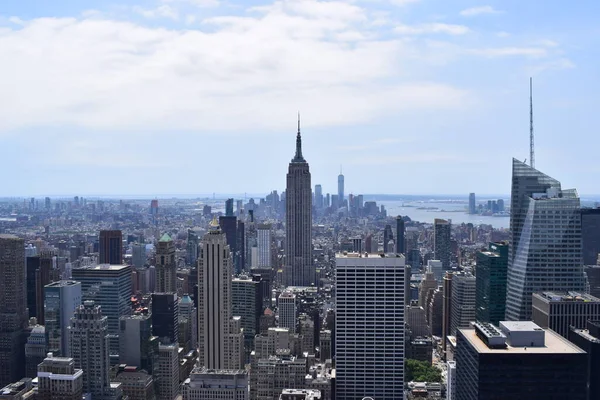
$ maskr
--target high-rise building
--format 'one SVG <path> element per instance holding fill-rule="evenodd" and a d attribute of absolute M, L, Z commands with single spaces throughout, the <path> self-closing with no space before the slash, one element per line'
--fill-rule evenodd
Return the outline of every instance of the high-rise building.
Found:
<path fill-rule="evenodd" d="M 232 198 L 230 198 L 226 200 L 225 215 L 229 217 L 234 216 L 234 212 L 233 205 L 234 199 Z M 239 207 L 238 208 L 239 210 Z"/>
<path fill-rule="evenodd" d="M 581 225 L 580 200 L 576 190 L 562 190 L 559 182 L 524 163 L 513 158 L 509 259 L 508 262 L 506 320 L 529 320 L 531 316 L 531 302 L 533 292 L 550 291 L 585 291 L 585 278 L 582 265 L 581 246 Z"/>
<path fill-rule="evenodd" d="M 457 343 L 455 356 L 456 366 L 456 400 L 505 399 L 586 399 L 587 373 L 587 354 L 582 350 L 557 334 L 549 330 L 545 331 L 532 322 L 526 321 L 509 322 L 504 320 L 500 325 L 500 329 L 488 323 L 476 323 L 473 329 L 458 329 L 457 334 Z"/>
<path fill-rule="evenodd" d="M 256 392 L 256 400 L 278 399 L 278 397 L 285 388 L 294 388 L 303 387 L 305 382 L 307 367 L 307 359 L 288 355 L 281 355 L 259 359 L 255 365 L 255 369 L 257 377 L 255 386 L 251 390 Z"/>
<path fill-rule="evenodd" d="M 99 264 L 108 264 L 119 265 L 123 264 L 123 241 L 122 232 L 119 230 L 101 230 L 99 237 Z"/>
<path fill-rule="evenodd" d="M 476 202 L 476 198 L 475 193 L 470 193 L 469 196 L 469 214 L 475 214 L 477 213 Z"/>
<path fill-rule="evenodd" d="M 102 307 L 102 313 L 107 319 L 109 334 L 118 336 L 119 332 L 119 320 L 121 316 L 131 315 L 131 299 L 132 289 L 131 266 L 102 264 L 76 268 L 72 269 L 72 280 L 81 282 L 82 301 L 90 300 L 95 302 L 95 304 Z M 118 350 L 118 337 L 115 344 Z M 111 348 L 115 346 L 111 342 Z"/>
<path fill-rule="evenodd" d="M 257 227 L 257 244 L 258 252 L 257 263 L 256 268 L 268 268 L 273 267 L 274 249 L 273 237 L 272 232 L 272 224 L 259 224 Z"/>
<path fill-rule="evenodd" d="M 588 320 L 597 320 L 600 316 L 600 299 L 584 293 L 572 292 L 542 292 L 533 294 L 532 305 L 532 321 L 542 328 L 548 328 L 568 339 L 570 328 L 582 329 L 586 328 Z"/>
<path fill-rule="evenodd" d="M 249 400 L 249 381 L 248 372 L 243 370 L 209 370 L 205 368 L 195 368 L 188 379 L 183 383 L 182 391 L 184 400 L 210 400 L 214 399 L 227 400 Z"/>
<path fill-rule="evenodd" d="M 42 250 L 40 258 L 40 266 L 36 272 L 36 307 L 39 311 L 37 314 L 37 319 L 39 324 L 44 325 L 45 323 L 44 307 L 45 295 L 44 290 L 45 286 L 60 279 L 60 274 L 58 270 L 54 268 L 54 254 L 52 251 Z"/>
<path fill-rule="evenodd" d="M 424 308 L 416 304 L 406 306 L 405 317 L 406 323 L 410 331 L 412 338 L 421 337 L 426 337 L 432 335 L 428 325 L 427 320 L 426 312 Z"/>
<path fill-rule="evenodd" d="M 259 331 L 259 318 L 262 311 L 262 301 L 261 282 L 252 279 L 246 276 L 242 276 L 231 281 L 232 301 L 232 315 L 241 316 L 241 324 L 244 331 L 245 345 L 245 349 L 250 349 L 253 345 L 254 337 Z"/>
<path fill-rule="evenodd" d="M 448 220 L 438 219 L 434 219 L 434 248 L 435 258 L 441 261 L 443 265 L 444 270 L 450 270 L 451 240 L 451 225 Z"/>
<path fill-rule="evenodd" d="M 81 282 L 64 280 L 55 282 L 45 286 L 45 311 L 44 309 L 46 334 L 48 339 L 48 351 L 57 356 L 69 356 L 68 352 L 69 348 L 68 342 L 69 338 L 68 329 L 71 323 L 71 319 L 74 315 L 75 309 L 82 303 Z"/>
<path fill-rule="evenodd" d="M 81 400 L 83 393 L 83 371 L 77 367 L 73 358 L 59 357 L 55 356 L 50 352 L 47 357 L 43 359 L 37 368 L 38 388 L 37 400 Z"/>
<path fill-rule="evenodd" d="M 152 311 L 151 315 L 152 325 L 152 335 L 158 337 L 161 343 L 178 343 L 179 337 L 179 301 L 176 293 L 152 293 Z"/>
<path fill-rule="evenodd" d="M 153 375 L 158 374 L 159 341 L 158 337 L 152 335 L 152 331 L 151 316 L 142 314 L 133 315 L 121 317 L 120 322 L 119 345 L 119 363 L 139 367 L 144 370 Z"/>
<path fill-rule="evenodd" d="M 231 253 L 224 234 L 221 230 L 217 221 L 214 218 L 210 225 L 208 233 L 204 236 L 202 248 L 199 255 L 198 276 L 198 319 L 199 365 L 211 369 L 238 369 L 242 367 L 243 349 L 243 335 L 241 331 L 241 322 L 239 318 L 232 318 L 232 293 L 231 289 L 232 261 Z"/>
<path fill-rule="evenodd" d="M 315 206 L 317 210 L 321 210 L 323 208 L 324 204 L 324 199 L 322 189 L 322 185 L 318 184 L 316 185 L 315 186 L 315 193 L 314 197 L 315 202 Z"/>
<path fill-rule="evenodd" d="M 180 368 L 178 352 L 179 347 L 177 343 L 172 344 L 159 344 L 159 360 L 157 392 L 157 400 L 175 400 L 179 392 Z"/>
<path fill-rule="evenodd" d="M 587 279 L 587 283 L 589 284 L 589 294 L 595 297 L 600 297 L 600 265 L 589 265 L 584 267 L 584 271 Z"/>
<path fill-rule="evenodd" d="M 45 327 L 42 325 L 29 326 L 31 331 L 25 345 L 25 359 L 26 367 L 25 376 L 29 378 L 34 379 L 37 375 L 38 364 L 42 362 L 46 356 L 48 348 L 47 344 Z"/>
<path fill-rule="evenodd" d="M 300 121 L 298 121 L 298 129 L 296 141 L 296 153 L 289 165 L 286 190 L 286 226 L 285 253 L 286 259 L 284 269 L 284 279 L 287 286 L 309 286 L 316 283 L 316 272 L 312 256 L 312 203 L 311 176 L 308 164 L 302 155 Z"/>
<path fill-rule="evenodd" d="M 386 224 L 384 229 L 383 240 L 383 251 L 384 253 L 393 252 L 394 250 L 394 246 L 391 242 L 393 241 L 393 234 L 391 226 L 392 225 Z"/>
<path fill-rule="evenodd" d="M 508 260 L 508 243 L 502 242 L 490 243 L 487 251 L 481 251 L 477 253 L 476 275 L 476 317 L 478 321 L 485 322 L 490 322 L 495 325 L 505 319 L 506 295 L 506 279 Z"/>
<path fill-rule="evenodd" d="M 291 292 L 285 291 L 281 293 L 278 299 L 279 327 L 286 328 L 292 332 L 296 331 L 297 316 L 297 312 L 296 295 Z"/>
<path fill-rule="evenodd" d="M 404 292 L 405 260 L 403 255 L 355 254 L 336 254 L 336 268 L 337 286 L 336 290 L 337 308 L 335 320 L 336 399 L 341 400 L 369 397 L 379 400 L 390 400 L 403 398 L 404 388 Z"/>
<path fill-rule="evenodd" d="M 24 351 L 26 338 L 24 332 L 28 324 L 26 272 L 25 259 L 25 245 L 23 240 L 13 235 L 0 234 L 0 387 L 13 383 L 25 375 L 25 356 Z"/>
<path fill-rule="evenodd" d="M 344 191 L 344 176 L 340 170 L 340 174 L 338 176 L 338 195 L 337 199 L 338 203 L 338 207 L 343 207 L 344 205 L 345 196 Z"/>
<path fill-rule="evenodd" d="M 135 366 L 119 366 L 114 380 L 122 384 L 123 393 L 128 396 L 128 400 L 156 400 L 156 395 L 155 388 L 156 384 L 151 374 L 146 371 Z"/>
<path fill-rule="evenodd" d="M 141 243 L 133 243 L 132 246 L 132 263 L 134 267 L 139 268 L 143 268 L 147 260 L 146 252 L 146 248 L 145 244 Z"/>
<path fill-rule="evenodd" d="M 446 363 L 447 367 L 447 383 L 446 400 L 456 400 L 456 361 L 449 361 Z"/>
<path fill-rule="evenodd" d="M 34 256 L 28 256 L 26 259 L 26 274 L 27 306 L 29 313 L 29 317 L 37 317 L 38 313 L 37 307 L 36 276 L 38 270 L 41 264 L 41 260 L 39 254 Z M 43 308 L 40 308 L 40 312 L 43 313 Z"/>
<path fill-rule="evenodd" d="M 600 251 L 600 208 L 591 209 L 587 208 L 581 209 L 581 224 L 582 246 L 583 265 L 596 265 Z"/>
<path fill-rule="evenodd" d="M 452 302 L 452 287 L 453 273 L 447 272 L 443 279 L 443 286 L 442 290 L 443 294 L 442 321 L 442 349 L 444 360 L 446 360 L 446 352 L 447 348 L 448 336 L 451 335 L 451 324 Z"/>
<path fill-rule="evenodd" d="M 428 262 L 427 269 L 433 273 L 435 280 L 438 284 L 442 282 L 443 276 L 444 274 L 443 265 L 442 261 L 438 260 L 428 260 Z"/>
<path fill-rule="evenodd" d="M 426 300 L 430 290 L 434 290 L 438 287 L 438 283 L 435 279 L 434 273 L 430 270 L 426 272 L 424 279 L 421 282 L 419 286 L 419 300 L 418 305 L 424 308 L 428 305 Z"/>
<path fill-rule="evenodd" d="M 471 322 L 476 321 L 476 278 L 472 275 L 464 273 L 455 273 L 452 279 L 451 312 L 450 325 L 450 334 L 454 336 L 458 328 L 468 328 Z"/>
<path fill-rule="evenodd" d="M 396 252 L 399 254 L 405 254 L 405 225 L 404 221 L 400 215 L 396 217 Z"/>
<path fill-rule="evenodd" d="M 198 328 L 197 319 L 198 313 L 192 298 L 186 294 L 179 301 L 179 338 L 180 347 L 184 347 L 186 351 L 193 349 L 197 349 L 197 340 Z"/>
<path fill-rule="evenodd" d="M 587 400 L 591 400 L 600 399 L 600 381 L 597 376 L 600 376 L 600 321 L 588 321 L 585 329 L 571 328 L 568 337 L 569 340 L 588 354 L 587 371 Z"/>
<path fill-rule="evenodd" d="M 160 239 L 157 245 L 156 254 L 156 292 L 167 293 L 177 293 L 177 269 L 175 257 L 175 246 L 170 236 L 165 233 Z"/>
<path fill-rule="evenodd" d="M 93 399 L 99 399 L 118 398 L 122 397 L 120 385 L 111 385 L 109 374 L 110 361 L 109 354 L 108 320 L 102 313 L 101 308 L 92 301 L 84 301 L 83 305 L 78 306 L 71 321 L 70 332 L 70 354 L 74 360 L 75 368 L 83 370 L 83 393 L 90 393 Z"/>

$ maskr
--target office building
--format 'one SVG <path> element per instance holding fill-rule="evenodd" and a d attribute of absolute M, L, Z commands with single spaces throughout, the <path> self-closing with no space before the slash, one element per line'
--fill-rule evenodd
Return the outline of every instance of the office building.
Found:
<path fill-rule="evenodd" d="M 443 279 L 442 296 L 443 300 L 442 315 L 442 349 L 444 360 L 446 360 L 447 342 L 448 342 L 447 338 L 451 335 L 451 324 L 452 302 L 452 281 L 454 274 L 447 272 Z"/>
<path fill-rule="evenodd" d="M 191 297 L 186 294 L 179 300 L 179 312 L 180 326 L 179 330 L 180 334 L 180 347 L 182 343 L 182 334 L 189 338 L 190 349 L 197 349 L 197 341 L 198 327 L 197 322 L 198 312 Z M 186 327 L 188 332 L 184 334 L 182 327 Z"/>
<path fill-rule="evenodd" d="M 259 224 L 257 227 L 257 247 L 258 249 L 257 268 L 270 268 L 274 266 L 274 245 L 272 231 L 272 224 Z"/>
<path fill-rule="evenodd" d="M 36 275 L 39 268 L 41 264 L 41 260 L 39 256 L 35 255 L 36 256 L 28 256 L 26 259 L 26 274 L 27 306 L 29 313 L 29 317 L 37 317 L 38 313 L 37 308 Z M 43 313 L 43 309 L 41 308 L 41 313 Z"/>
<path fill-rule="evenodd" d="M 180 365 L 179 361 L 178 352 L 179 346 L 176 344 L 159 344 L 159 363 L 157 385 L 157 400 L 174 400 L 177 396 L 179 392 Z"/>
<path fill-rule="evenodd" d="M 443 265 L 442 261 L 438 260 L 428 260 L 428 262 L 427 269 L 432 272 L 433 272 L 435 280 L 439 285 L 442 281 L 444 273 Z"/>
<path fill-rule="evenodd" d="M 72 271 L 72 280 L 81 282 L 82 301 L 90 300 L 95 302 L 95 304 L 102 307 L 102 314 L 107 317 L 108 327 L 108 333 L 112 335 L 119 335 L 119 317 L 131 314 L 131 308 L 130 304 L 132 291 L 131 266 L 102 264 L 75 268 Z M 118 338 L 116 345 L 118 349 Z"/>
<path fill-rule="evenodd" d="M 390 400 L 403 398 L 404 388 L 404 294 L 405 258 L 401 255 L 357 254 L 336 254 L 337 298 L 337 308 L 335 320 L 336 399 L 341 400 L 369 397 L 379 400 Z"/>
<path fill-rule="evenodd" d="M 256 392 L 256 396 L 250 396 L 257 400 L 270 400 L 277 399 L 284 389 L 289 388 L 302 388 L 304 384 L 307 371 L 307 359 L 294 357 L 289 355 L 283 355 L 279 356 L 272 356 L 258 360 L 255 367 L 257 381 L 255 387 L 252 388 L 252 393 Z"/>
<path fill-rule="evenodd" d="M 396 252 L 400 254 L 405 254 L 405 225 L 404 221 L 400 215 L 396 217 Z"/>
<path fill-rule="evenodd" d="M 226 200 L 225 207 L 225 215 L 229 217 L 230 216 L 234 216 L 234 212 L 233 205 L 234 199 L 232 198 L 230 198 Z M 238 207 L 238 209 L 239 211 L 240 207 Z"/>
<path fill-rule="evenodd" d="M 153 376 L 146 371 L 135 366 L 119 366 L 114 381 L 121 383 L 124 395 L 128 396 L 128 400 L 155 400 L 156 398 L 155 384 Z"/>
<path fill-rule="evenodd" d="M 506 289 L 508 258 L 508 243 L 502 242 L 500 243 L 489 243 L 488 250 L 478 252 L 476 260 L 476 317 L 478 321 L 485 322 L 490 322 L 495 325 L 505 319 L 506 297 Z"/>
<path fill-rule="evenodd" d="M 101 230 L 99 236 L 99 264 L 106 264 L 119 265 L 123 264 L 123 241 L 122 232 L 119 230 Z"/>
<path fill-rule="evenodd" d="M 561 183 L 520 161 L 513 159 L 509 258 L 508 262 L 506 320 L 529 320 L 531 316 L 531 302 L 533 292 L 552 291 L 585 291 L 585 278 L 582 265 L 581 244 L 581 225 L 580 198 L 575 190 L 561 190 Z"/>
<path fill-rule="evenodd" d="M 215 399 L 224 400 L 249 400 L 249 379 L 248 372 L 243 370 L 209 370 L 205 368 L 195 368 L 188 379 L 184 382 L 182 390 L 184 400 L 211 400 Z"/>
<path fill-rule="evenodd" d="M 430 290 L 434 290 L 438 287 L 438 283 L 435 279 L 433 271 L 428 271 L 423 279 L 419 285 L 419 300 L 418 305 L 424 308 L 428 305 L 426 300 Z"/>
<path fill-rule="evenodd" d="M 312 253 L 312 207 L 311 176 L 308 164 L 302 155 L 300 127 L 300 121 L 298 121 L 298 129 L 296 141 L 296 153 L 289 165 L 287 176 L 285 230 L 286 228 L 284 279 L 286 286 L 310 286 L 316 283 L 316 270 L 313 264 Z"/>
<path fill-rule="evenodd" d="M 102 313 L 101 308 L 92 301 L 84 301 L 83 305 L 78 306 L 71 321 L 70 332 L 70 354 L 74 361 L 75 367 L 83 371 L 83 393 L 90 393 L 93 399 L 118 399 L 122 397 L 122 391 L 119 384 L 111 384 L 109 374 L 110 361 L 109 352 L 108 319 Z"/>
<path fill-rule="evenodd" d="M 591 209 L 589 208 L 581 209 L 581 223 L 582 245 L 582 249 L 583 265 L 596 265 L 600 251 L 600 208 Z"/>
<path fill-rule="evenodd" d="M 387 224 L 384 229 L 383 238 L 383 252 L 385 253 L 392 252 L 394 251 L 393 236 L 391 225 Z"/>
<path fill-rule="evenodd" d="M 427 320 L 429 324 L 431 330 L 431 334 L 439 337 L 442 335 L 443 315 L 443 287 L 439 286 L 434 292 L 430 302 L 428 305 L 427 314 Z"/>
<path fill-rule="evenodd" d="M 241 319 L 232 317 L 232 292 L 231 287 L 232 265 L 232 259 L 226 237 L 215 218 L 214 218 L 210 225 L 208 233 L 204 236 L 202 248 L 199 255 L 198 278 L 198 323 L 199 365 L 211 369 L 240 369 L 243 364 L 243 335 L 241 331 Z"/>
<path fill-rule="evenodd" d="M 584 270 L 588 286 L 589 284 L 589 294 L 595 297 L 600 297 L 600 265 L 588 265 L 584 266 Z"/>
<path fill-rule="evenodd" d="M 278 399 L 281 400 L 322 400 L 321 393 L 319 390 L 311 389 L 284 389 Z"/>
<path fill-rule="evenodd" d="M 146 245 L 142 243 L 133 243 L 132 246 L 132 264 L 136 269 L 141 268 L 145 265 L 147 260 L 146 249 Z"/>
<path fill-rule="evenodd" d="M 458 328 L 468 328 L 471 322 L 476 321 L 476 278 L 472 275 L 464 273 L 455 273 L 452 279 L 451 312 L 450 325 L 450 334 L 454 336 Z"/>
<path fill-rule="evenodd" d="M 315 195 L 314 193 L 315 206 L 317 210 L 320 210 L 324 208 L 324 199 L 322 189 L 322 185 L 318 184 L 316 185 L 315 186 Z"/>
<path fill-rule="evenodd" d="M 226 242 L 229 247 L 231 253 L 232 263 L 232 271 L 238 274 L 237 267 L 240 250 L 238 244 L 239 238 L 238 225 L 238 221 L 236 216 L 219 216 L 219 225 L 222 231 L 226 237 Z"/>
<path fill-rule="evenodd" d="M 456 361 L 449 361 L 446 363 L 447 367 L 447 381 L 446 400 L 456 400 Z"/>
<path fill-rule="evenodd" d="M 427 316 L 426 312 L 424 308 L 416 304 L 411 304 L 413 305 L 406 306 L 405 315 L 406 323 L 409 330 L 412 338 L 430 336 L 431 334 L 427 321 Z"/>
<path fill-rule="evenodd" d="M 179 302 L 176 293 L 152 293 L 152 311 L 151 315 L 153 336 L 157 336 L 161 343 L 178 343 L 179 335 Z"/>
<path fill-rule="evenodd" d="M 294 293 L 286 291 L 281 294 L 278 299 L 278 308 L 279 322 L 278 326 L 284 328 L 288 329 L 292 332 L 296 332 L 297 314 L 297 309 L 296 296 Z"/>
<path fill-rule="evenodd" d="M 42 362 L 46 356 L 48 348 L 46 337 L 45 327 L 41 325 L 30 326 L 31 332 L 28 337 L 25 346 L 25 365 L 26 363 L 25 376 L 28 378 L 34 379 L 37 375 L 37 370 L 38 364 Z"/>
<path fill-rule="evenodd" d="M 122 364 L 139 367 L 151 374 L 155 375 L 158 373 L 159 343 L 159 338 L 152 335 L 152 327 L 150 315 L 144 314 L 136 314 L 122 317 L 120 320 L 119 345 L 119 363 Z"/>
<path fill-rule="evenodd" d="M 38 391 L 37 400 L 81 400 L 83 393 L 83 372 L 80 368 L 76 368 L 74 358 L 58 357 L 49 352 L 47 357 L 41 361 L 37 369 L 38 387 Z"/>
<path fill-rule="evenodd" d="M 443 269 L 446 271 L 450 269 L 451 248 L 451 225 L 448 220 L 438 219 L 434 219 L 434 249 L 435 259 L 442 261 Z"/>
<path fill-rule="evenodd" d="M 26 338 L 24 332 L 28 325 L 27 294 L 25 256 L 25 246 L 23 240 L 13 235 L 0 234 L 0 360 L 0 387 L 4 386 L 17 381 L 25 375 L 25 356 L 24 351 Z"/>
<path fill-rule="evenodd" d="M 499 328 L 487 323 L 476 323 L 473 329 L 459 329 L 457 333 L 456 360 L 456 400 L 515 399 L 541 400 L 553 399 L 586 400 L 587 372 L 587 354 L 582 350 L 554 332 L 542 329 L 532 322 L 526 321 L 509 322 L 502 321 Z"/>
<path fill-rule="evenodd" d="M 476 199 L 475 193 L 470 193 L 469 196 L 469 214 L 477 214 Z"/>
<path fill-rule="evenodd" d="M 532 305 L 532 321 L 543 328 L 548 328 L 568 339 L 570 328 L 582 329 L 586 328 L 588 320 L 596 320 L 600 319 L 600 299 L 584 293 L 572 292 L 542 292 L 533 294 Z"/>
<path fill-rule="evenodd" d="M 45 318 L 44 307 L 45 295 L 44 290 L 45 286 L 60 279 L 60 273 L 54 266 L 54 254 L 52 251 L 42 250 L 40 257 L 40 266 L 36 271 L 36 296 L 37 320 L 40 325 L 45 325 Z"/>
<path fill-rule="evenodd" d="M 587 353 L 588 357 L 587 364 L 587 400 L 591 400 L 600 399 L 600 381 L 598 378 L 600 375 L 600 321 L 588 321 L 585 329 L 571 328 L 569 334 L 569 340 Z"/>
<path fill-rule="evenodd" d="M 156 252 L 156 261 L 155 265 L 156 269 L 156 286 L 155 291 L 162 293 L 177 293 L 177 269 L 175 257 L 175 246 L 170 236 L 165 233 L 158 242 Z"/>
<path fill-rule="evenodd" d="M 53 353 L 56 356 L 69 356 L 68 351 L 69 347 L 68 342 L 69 338 L 68 329 L 71 323 L 71 319 L 74 315 L 75 310 L 82 302 L 81 282 L 62 280 L 50 284 L 45 286 L 45 308 L 44 312 L 46 325 L 45 325 L 48 342 L 48 351 Z"/>
<path fill-rule="evenodd" d="M 244 331 L 245 348 L 250 349 L 253 345 L 254 337 L 259 331 L 259 318 L 262 311 L 262 301 L 261 282 L 252 279 L 246 276 L 242 276 L 231 281 L 232 297 L 232 315 L 241 317 L 241 324 Z"/>
<path fill-rule="evenodd" d="M 344 175 L 343 175 L 341 170 L 340 169 L 340 173 L 338 176 L 338 191 L 337 198 L 338 206 L 336 207 L 340 208 L 344 206 L 345 199 L 344 186 Z"/>

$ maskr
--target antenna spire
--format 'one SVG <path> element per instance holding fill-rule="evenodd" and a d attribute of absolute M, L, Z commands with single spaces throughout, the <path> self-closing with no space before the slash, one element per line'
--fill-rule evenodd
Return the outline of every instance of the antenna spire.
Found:
<path fill-rule="evenodd" d="M 533 115 L 533 111 L 532 88 L 532 79 L 530 76 L 530 166 L 535 169 L 535 161 L 534 140 L 534 136 Z"/>
<path fill-rule="evenodd" d="M 296 151 L 295 156 L 292 162 L 305 162 L 305 161 L 302 155 L 301 141 L 300 122 L 300 114 L 298 111 L 298 128 L 296 142 Z"/>

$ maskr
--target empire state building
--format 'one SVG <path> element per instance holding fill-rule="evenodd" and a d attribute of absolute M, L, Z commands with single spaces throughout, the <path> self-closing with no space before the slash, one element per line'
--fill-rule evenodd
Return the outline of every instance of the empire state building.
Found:
<path fill-rule="evenodd" d="M 284 270 L 285 282 L 287 286 L 309 286 L 316 283 L 316 274 L 312 256 L 312 196 L 311 177 L 308 164 L 302 155 L 300 122 L 298 118 L 298 130 L 296 140 L 296 153 L 289 165 L 287 176 L 286 201 L 286 260 Z"/>

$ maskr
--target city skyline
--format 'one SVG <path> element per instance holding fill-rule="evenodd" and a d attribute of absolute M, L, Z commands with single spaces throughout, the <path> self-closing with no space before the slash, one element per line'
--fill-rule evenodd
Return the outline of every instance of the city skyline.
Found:
<path fill-rule="evenodd" d="M 120 2 L 53 2 L 51 7 L 38 1 L 7 2 L 0 16 L 3 44 L 0 56 L 10 62 L 0 82 L 20 89 L 0 93 L 0 135 L 6 149 L 5 162 L 21 172 L 5 181 L 0 196 L 78 193 L 82 195 L 153 194 L 148 180 L 165 181 L 160 190 L 166 193 L 247 191 L 264 192 L 286 185 L 280 170 L 288 162 L 287 148 L 294 130 L 294 115 L 299 109 L 303 115 L 306 157 L 311 160 L 312 179 L 333 194 L 339 165 L 344 165 L 346 193 L 508 193 L 510 187 L 509 160 L 529 158 L 529 76 L 533 76 L 537 166 L 583 193 L 596 193 L 592 176 L 598 169 L 577 161 L 593 159 L 595 144 L 593 99 L 600 83 L 593 67 L 598 34 L 593 16 L 600 6 L 588 0 L 566 8 L 555 2 L 545 2 L 543 21 L 538 6 L 512 0 L 503 2 L 430 1 L 313 1 L 245 2 L 124 0 Z M 251 173 L 241 181 L 239 163 L 226 163 L 224 155 L 231 159 L 252 158 Z M 201 165 L 225 165 L 218 176 L 204 173 Z M 191 185 L 188 174 L 180 171 L 197 171 L 198 179 Z M 73 179 L 54 179 L 67 174 Z"/>

